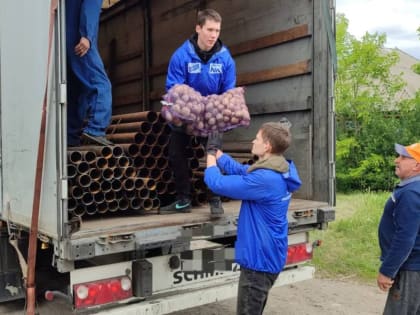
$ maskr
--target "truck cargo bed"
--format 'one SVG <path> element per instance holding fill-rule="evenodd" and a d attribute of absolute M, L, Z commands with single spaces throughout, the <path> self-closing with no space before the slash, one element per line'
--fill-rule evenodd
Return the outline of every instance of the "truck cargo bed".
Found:
<path fill-rule="evenodd" d="M 213 221 L 210 217 L 210 211 L 208 205 L 204 205 L 200 207 L 194 207 L 191 213 L 185 213 L 165 215 L 160 215 L 155 211 L 142 215 L 126 213 L 128 215 L 111 216 L 107 217 L 83 219 L 79 230 L 71 235 L 71 239 L 75 240 L 87 237 L 91 237 L 103 235 L 130 233 L 137 231 L 170 226 L 184 226 L 198 224 Z M 291 203 L 289 207 L 289 211 L 293 211 L 309 209 L 315 209 L 327 206 L 327 203 L 310 200 L 298 199 L 292 199 Z M 230 201 L 222 203 L 225 210 L 225 217 L 230 218 L 235 218 L 239 213 L 240 201 Z"/>

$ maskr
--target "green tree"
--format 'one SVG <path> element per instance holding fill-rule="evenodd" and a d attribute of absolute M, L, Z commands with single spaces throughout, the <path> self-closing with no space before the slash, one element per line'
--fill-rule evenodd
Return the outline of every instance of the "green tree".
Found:
<path fill-rule="evenodd" d="M 338 67 L 336 82 L 337 143 L 337 181 L 339 190 L 365 190 L 369 189 L 378 190 L 390 189 L 395 184 L 395 178 L 393 170 L 393 142 L 407 143 L 413 139 L 414 128 L 413 121 L 413 111 L 420 100 L 420 95 L 414 100 L 400 102 L 396 96 L 405 86 L 401 76 L 391 74 L 391 67 L 398 62 L 398 56 L 396 52 L 387 53 L 384 49 L 386 34 L 367 33 L 359 40 L 352 36 L 348 31 L 349 22 L 342 13 L 336 16 L 336 40 Z"/>
<path fill-rule="evenodd" d="M 420 63 L 417 63 L 413 65 L 412 68 L 412 69 L 415 73 L 420 74 Z M 420 26 L 417 30 L 417 33 L 420 40 Z"/>

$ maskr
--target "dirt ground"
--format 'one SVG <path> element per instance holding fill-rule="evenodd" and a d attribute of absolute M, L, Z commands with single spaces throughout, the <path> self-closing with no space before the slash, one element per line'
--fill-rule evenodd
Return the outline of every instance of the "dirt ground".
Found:
<path fill-rule="evenodd" d="M 282 287 L 275 288 L 271 291 L 264 314 L 267 315 L 275 314 L 288 315 L 357 315 L 367 315 L 382 314 L 383 307 L 386 299 L 386 294 L 381 292 L 376 286 L 357 283 L 345 280 L 313 279 Z M 236 307 L 236 299 L 230 299 L 228 300 L 174 313 L 171 315 L 234 315 Z M 53 302 L 40 302 L 38 309 L 39 315 L 68 315 L 73 314 L 69 305 L 60 300 Z M 15 315 L 23 314 L 24 303 L 20 302 L 11 302 L 0 305 L 0 314 Z"/>

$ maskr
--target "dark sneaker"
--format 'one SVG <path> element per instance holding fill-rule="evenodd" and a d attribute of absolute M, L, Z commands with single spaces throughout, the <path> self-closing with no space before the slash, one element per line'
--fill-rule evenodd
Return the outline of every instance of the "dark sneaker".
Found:
<path fill-rule="evenodd" d="M 87 133 L 82 133 L 82 134 L 81 138 L 83 143 L 86 144 L 100 145 L 107 146 L 113 145 L 113 143 L 111 141 L 107 140 L 105 136 L 97 136 L 91 135 Z"/>
<path fill-rule="evenodd" d="M 215 218 L 220 217 L 224 214 L 224 211 L 220 197 L 214 197 L 209 200 L 210 210 L 211 216 Z"/>
<path fill-rule="evenodd" d="M 160 214 L 165 214 L 184 213 L 190 213 L 191 211 L 191 203 L 189 199 L 180 199 L 182 200 L 178 200 L 171 204 L 167 206 L 163 207 L 160 208 L 159 213 Z"/>

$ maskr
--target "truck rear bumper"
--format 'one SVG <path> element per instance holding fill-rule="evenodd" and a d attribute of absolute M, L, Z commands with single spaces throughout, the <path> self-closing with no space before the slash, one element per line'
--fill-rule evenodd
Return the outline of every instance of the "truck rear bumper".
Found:
<path fill-rule="evenodd" d="M 166 314 L 223 300 L 236 297 L 237 291 L 237 277 L 228 281 L 225 279 L 218 279 L 213 286 L 179 294 L 173 294 L 166 296 L 140 302 L 133 304 L 121 306 L 112 309 L 101 311 L 95 314 L 106 315 L 141 315 L 152 314 L 157 315 Z M 299 266 L 299 267 L 283 271 L 280 275 L 274 286 L 276 287 L 291 284 L 300 281 L 312 279 L 314 275 L 315 268 L 311 266 Z"/>

